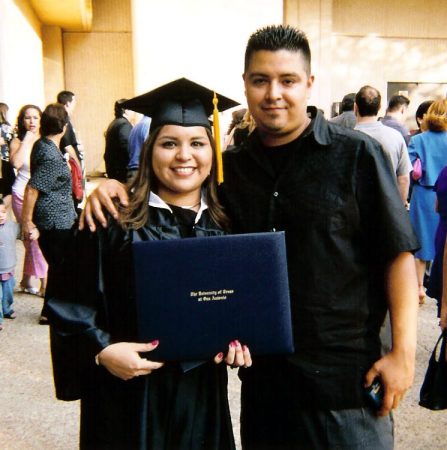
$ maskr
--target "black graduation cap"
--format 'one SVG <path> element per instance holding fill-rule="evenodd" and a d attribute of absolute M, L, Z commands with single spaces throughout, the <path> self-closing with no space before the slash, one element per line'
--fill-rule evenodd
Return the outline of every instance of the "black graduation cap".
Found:
<path fill-rule="evenodd" d="M 159 126 L 170 124 L 184 126 L 203 126 L 211 129 L 209 117 L 213 112 L 213 102 L 214 92 L 207 88 L 191 81 L 185 78 L 180 78 L 146 93 L 129 100 L 123 103 L 122 108 L 129 109 L 143 114 L 152 118 L 151 129 L 152 130 Z M 216 93 L 218 104 L 218 110 L 223 111 L 238 105 L 239 103 L 222 95 Z"/>
<path fill-rule="evenodd" d="M 239 103 L 185 78 L 180 78 L 146 93 L 128 100 L 121 105 L 125 109 L 129 109 L 148 116 L 152 119 L 149 132 L 162 125 L 201 126 L 211 129 L 209 118 L 213 113 L 213 120 L 214 136 L 216 143 L 218 178 L 220 184 L 223 180 L 221 153 L 220 134 L 218 116 L 218 110 L 223 111 L 238 105 Z"/>

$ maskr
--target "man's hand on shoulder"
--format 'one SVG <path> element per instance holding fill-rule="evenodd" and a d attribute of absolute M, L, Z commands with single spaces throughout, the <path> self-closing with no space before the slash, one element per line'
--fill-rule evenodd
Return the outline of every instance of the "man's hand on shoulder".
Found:
<path fill-rule="evenodd" d="M 83 230 L 86 224 L 92 232 L 96 231 L 96 225 L 94 219 L 95 218 L 104 228 L 107 227 L 107 220 L 104 214 L 104 211 L 108 211 L 114 218 L 118 218 L 118 212 L 113 202 L 113 199 L 118 199 L 123 206 L 127 206 L 128 202 L 128 195 L 125 185 L 114 179 L 110 179 L 101 183 L 90 195 L 87 199 L 85 207 L 80 217 L 79 224 L 79 229 Z"/>

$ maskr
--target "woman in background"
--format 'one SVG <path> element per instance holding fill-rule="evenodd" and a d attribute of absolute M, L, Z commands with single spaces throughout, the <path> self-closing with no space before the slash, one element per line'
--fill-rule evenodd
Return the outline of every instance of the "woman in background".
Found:
<path fill-rule="evenodd" d="M 435 256 L 435 247 L 434 240 L 439 218 L 435 211 L 436 197 L 433 187 L 442 169 L 447 163 L 447 99 L 434 101 L 428 110 L 421 125 L 422 133 L 412 137 L 408 149 L 412 165 L 418 158 L 421 162 L 422 168 L 422 176 L 413 186 L 410 208 L 410 218 L 422 248 L 415 254 L 419 288 L 419 299 L 422 304 L 425 299 L 425 290 L 423 284 L 427 262 L 432 261 Z"/>
<path fill-rule="evenodd" d="M 59 147 L 60 141 L 65 131 L 68 121 L 68 114 L 64 106 L 58 103 L 48 105 L 43 112 L 41 122 L 41 138 L 35 142 L 31 155 L 31 177 L 26 187 L 25 192 L 22 215 L 22 229 L 25 240 L 35 242 L 39 239 L 39 243 L 48 265 L 48 283 L 41 315 L 39 323 L 43 325 L 48 323 L 46 315 L 46 304 L 49 298 L 53 295 L 58 286 L 66 287 L 66 283 L 62 269 L 69 241 L 72 235 L 71 231 L 77 217 L 72 199 L 72 186 L 70 169 Z"/>
<path fill-rule="evenodd" d="M 13 130 L 7 118 L 7 114 L 9 109 L 8 105 L 4 103 L 0 103 L 0 153 L 1 175 L 0 193 L 2 196 L 4 204 L 8 209 L 11 204 L 11 198 L 12 188 L 15 178 L 15 174 L 10 162 L 9 151 L 9 146 L 13 136 Z"/>
<path fill-rule="evenodd" d="M 10 147 L 10 157 L 11 163 L 17 171 L 16 179 L 12 187 L 12 205 L 15 216 L 18 223 L 22 225 L 22 216 L 23 200 L 26 186 L 30 178 L 30 157 L 32 148 L 34 144 L 40 137 L 40 121 L 42 113 L 39 107 L 30 104 L 22 107 L 17 118 L 16 135 L 11 142 Z M 43 296 L 45 295 L 47 273 L 48 267 L 37 241 L 31 241 L 24 238 L 25 256 L 23 270 L 23 275 L 20 284 L 22 291 L 32 294 Z M 40 279 L 40 288 L 38 289 L 32 286 L 32 277 Z"/>

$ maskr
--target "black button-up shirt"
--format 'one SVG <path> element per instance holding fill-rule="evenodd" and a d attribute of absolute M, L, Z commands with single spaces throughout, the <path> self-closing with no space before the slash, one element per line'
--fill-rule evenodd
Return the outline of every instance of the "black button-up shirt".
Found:
<path fill-rule="evenodd" d="M 384 289 L 385 264 L 401 252 L 417 250 L 418 245 L 388 163 L 379 144 L 365 134 L 341 128 L 328 122 L 318 112 L 313 118 L 310 127 L 291 145 L 297 147 L 289 152 L 276 170 L 266 152 L 276 150 L 264 148 L 255 131 L 246 144 L 224 153 L 224 167 L 225 181 L 220 191 L 222 201 L 231 220 L 233 233 L 243 233 L 285 230 L 289 276 L 296 354 L 289 358 L 303 377 L 303 395 L 316 407 L 331 409 L 354 407 L 363 404 L 362 395 L 363 376 L 373 362 L 380 357 L 379 330 L 386 312 L 386 297 Z"/>

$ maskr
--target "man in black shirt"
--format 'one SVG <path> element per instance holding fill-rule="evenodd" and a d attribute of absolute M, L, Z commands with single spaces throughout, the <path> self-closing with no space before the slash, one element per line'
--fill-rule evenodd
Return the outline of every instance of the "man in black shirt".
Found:
<path fill-rule="evenodd" d="M 386 159 L 378 143 L 366 135 L 330 124 L 315 108 L 307 107 L 314 79 L 310 71 L 310 51 L 306 35 L 289 26 L 271 26 L 259 30 L 250 37 L 245 54 L 244 84 L 249 108 L 257 127 L 245 144 L 224 153 L 224 181 L 220 193 L 235 233 L 285 230 L 293 322 L 296 352 L 290 357 L 253 357 L 253 367 L 239 372 L 242 382 L 241 427 L 243 449 L 285 449 L 362 448 L 389 449 L 393 448 L 393 425 L 389 412 L 396 407 L 413 380 L 415 359 L 418 298 L 413 252 L 418 245 Z M 368 405 L 362 391 L 378 377 L 385 393 L 377 415 Z M 388 307 L 390 311 L 393 341 L 391 352 L 381 357 L 379 331 Z M 124 192 L 113 185 L 107 185 L 96 196 L 106 204 L 108 195 L 125 198 Z M 105 217 L 96 209 L 102 224 Z M 91 225 L 88 208 L 87 222 Z"/>
<path fill-rule="evenodd" d="M 69 157 L 74 160 L 82 171 L 82 186 L 85 191 L 86 171 L 84 157 L 84 147 L 78 139 L 74 128 L 71 122 L 72 115 L 76 106 L 76 98 L 74 93 L 70 91 L 60 91 L 57 96 L 57 102 L 64 106 L 69 116 L 69 120 L 67 124 L 66 132 L 61 139 L 60 144 L 60 149 L 64 154 L 68 153 Z M 80 210 L 79 206 L 81 202 L 73 196 L 74 205 L 79 215 L 81 210 Z"/>
<path fill-rule="evenodd" d="M 73 113 L 76 106 L 76 98 L 74 93 L 69 91 L 61 91 L 57 96 L 57 103 L 63 104 L 68 113 L 70 119 L 67 125 L 67 128 L 65 133 L 61 140 L 60 149 L 64 152 L 68 152 L 70 156 L 74 158 L 79 165 L 83 168 L 83 161 L 84 157 L 83 152 L 83 148 L 82 144 L 78 140 L 74 128 L 71 122 L 71 118 Z"/>
<path fill-rule="evenodd" d="M 114 111 L 115 118 L 109 125 L 105 134 L 105 150 L 104 157 L 107 176 L 121 182 L 125 183 L 127 179 L 127 166 L 129 162 L 129 157 L 128 140 L 132 129 L 132 125 L 129 120 L 130 111 L 120 106 L 127 99 L 121 99 L 115 102 Z"/>

